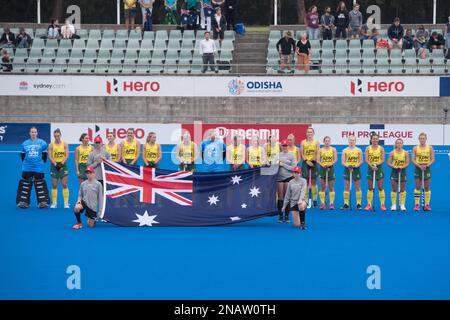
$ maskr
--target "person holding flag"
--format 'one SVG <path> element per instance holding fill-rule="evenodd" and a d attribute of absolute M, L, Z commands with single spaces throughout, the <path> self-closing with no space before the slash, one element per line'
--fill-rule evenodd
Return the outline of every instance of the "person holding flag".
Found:
<path fill-rule="evenodd" d="M 325 208 L 327 186 L 329 189 L 329 209 L 334 211 L 335 190 L 334 192 L 335 177 L 335 173 L 334 166 L 338 160 L 336 148 L 331 147 L 331 138 L 327 135 L 323 140 L 325 146 L 318 150 L 317 158 L 317 162 L 320 167 L 319 175 L 320 179 L 320 185 L 321 189 L 319 195 L 321 201 L 320 210 L 324 210 Z"/>
<path fill-rule="evenodd" d="M 267 160 L 269 164 L 274 164 L 275 162 L 275 158 L 276 160 L 278 155 L 281 151 L 282 147 L 274 135 L 270 135 L 268 139 L 268 141 L 265 146 L 266 156 Z M 288 140 L 283 140 L 286 141 Z"/>
<path fill-rule="evenodd" d="M 365 153 L 365 160 L 368 165 L 367 178 L 368 183 L 367 202 L 366 211 L 369 211 L 373 209 L 373 201 L 375 189 L 375 184 L 377 184 L 379 192 L 380 206 L 380 211 L 386 211 L 385 202 L 385 192 L 383 187 L 384 175 L 383 167 L 382 166 L 385 161 L 385 151 L 383 147 L 379 145 L 379 135 L 374 132 L 371 135 L 370 141 L 371 145 L 366 148 Z"/>
<path fill-rule="evenodd" d="M 85 169 L 87 168 L 87 163 L 89 155 L 93 149 L 93 147 L 88 143 L 90 142 L 89 135 L 86 133 L 81 134 L 79 141 L 82 143 L 76 148 L 75 153 L 75 161 L 76 173 L 80 184 L 87 179 L 87 177 L 85 173 Z"/>
<path fill-rule="evenodd" d="M 109 152 L 111 157 L 111 161 L 115 162 L 119 162 L 118 163 L 122 161 L 122 158 L 121 145 L 115 142 L 115 140 L 116 136 L 114 132 L 109 132 L 107 136 L 108 142 L 109 143 L 105 144 L 105 150 Z"/>
<path fill-rule="evenodd" d="M 190 133 L 186 131 L 182 137 L 182 142 L 177 145 L 175 153 L 176 154 L 176 158 L 179 164 L 179 171 L 195 171 L 195 161 L 198 159 L 199 153 L 197 145 L 195 142 L 191 141 Z"/>
<path fill-rule="evenodd" d="M 123 163 L 130 165 L 136 165 L 139 158 L 140 152 L 140 143 L 135 138 L 134 134 L 134 130 L 133 128 L 129 128 L 128 130 L 127 128 L 127 135 L 126 140 L 122 141 L 121 145 L 122 155 L 122 159 Z"/>
<path fill-rule="evenodd" d="M 246 155 L 247 163 L 248 165 L 251 169 L 260 167 L 266 164 L 267 162 L 266 155 L 263 148 L 260 146 L 259 139 L 256 135 L 251 138 L 251 144 L 247 149 Z"/>
<path fill-rule="evenodd" d="M 143 146 L 143 151 L 142 155 L 143 161 L 145 166 L 153 168 L 157 168 L 160 161 L 162 157 L 161 146 L 160 144 L 156 143 L 156 133 L 154 132 L 150 132 L 147 137 L 146 142 Z"/>
<path fill-rule="evenodd" d="M 388 160 L 388 166 L 392 168 L 391 175 L 391 188 L 392 186 L 391 199 L 392 203 L 391 207 L 391 211 L 397 210 L 397 193 L 399 193 L 399 209 L 402 211 L 406 211 L 405 203 L 406 201 L 406 192 L 405 188 L 406 184 L 406 169 L 409 165 L 410 161 L 409 156 L 407 151 L 403 149 L 403 140 L 400 138 L 398 138 L 395 143 L 395 149 L 389 153 Z"/>
<path fill-rule="evenodd" d="M 356 189 L 356 193 L 357 211 L 362 209 L 361 201 L 362 203 L 362 194 L 360 182 L 361 178 L 360 166 L 362 165 L 363 159 L 362 150 L 356 146 L 356 140 L 355 136 L 351 136 L 348 138 L 349 146 L 343 150 L 341 158 L 341 163 L 344 168 L 344 191 L 343 195 L 344 199 L 344 204 L 341 210 L 347 210 L 351 209 L 351 203 L 350 199 L 351 193 L 351 186 L 354 181 Z"/>
<path fill-rule="evenodd" d="M 415 166 L 414 176 L 415 178 L 415 188 L 414 192 L 415 204 L 414 211 L 420 211 L 420 197 L 424 195 L 424 204 L 423 211 L 431 211 L 430 203 L 431 195 L 430 187 L 431 179 L 431 167 L 435 161 L 435 156 L 433 147 L 427 144 L 427 136 L 424 132 L 419 135 L 419 144 L 413 148 L 412 155 L 412 161 Z"/>
<path fill-rule="evenodd" d="M 227 163 L 230 164 L 230 171 L 236 171 L 241 170 L 244 168 L 245 160 L 246 149 L 244 144 L 242 143 L 241 138 L 241 137 L 237 134 L 232 137 L 232 142 L 227 148 Z"/>

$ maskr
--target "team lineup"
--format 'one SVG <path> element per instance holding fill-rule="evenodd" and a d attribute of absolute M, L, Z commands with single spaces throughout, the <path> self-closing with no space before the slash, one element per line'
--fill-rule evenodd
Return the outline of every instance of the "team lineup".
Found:
<path fill-rule="evenodd" d="M 368 188 L 365 211 L 375 211 L 374 193 L 378 192 L 380 204 L 379 210 L 386 211 L 383 164 L 387 161 L 387 166 L 391 168 L 390 174 L 391 194 L 391 211 L 405 211 L 407 170 L 411 163 L 414 165 L 414 211 L 419 211 L 422 207 L 424 211 L 431 211 L 430 198 L 431 167 L 435 160 L 433 147 L 427 144 L 427 134 L 421 133 L 418 138 L 419 143 L 414 147 L 410 156 L 404 148 L 402 139 L 397 139 L 393 150 L 387 156 L 383 147 L 379 143 L 379 136 L 374 131 L 370 137 L 370 144 L 364 151 L 358 147 L 355 136 L 348 137 L 348 145 L 343 151 L 339 159 L 337 150 L 332 145 L 331 137 L 326 136 L 323 140 L 323 146 L 314 138 L 315 134 L 313 127 L 309 127 L 299 146 L 295 145 L 295 137 L 292 133 L 280 141 L 271 135 L 265 144 L 257 136 L 251 137 L 248 148 L 239 134 L 232 136 L 228 145 L 216 136 L 215 130 L 208 130 L 206 139 L 199 145 L 192 141 L 190 133 L 186 131 L 181 135 L 181 141 L 171 154 L 171 160 L 178 165 L 178 171 L 196 171 L 198 163 L 203 163 L 206 171 L 213 172 L 224 171 L 220 165 L 225 164 L 233 171 L 277 165 L 277 206 L 279 218 L 278 222 L 290 222 L 289 216 L 291 212 L 294 226 L 306 229 L 305 212 L 307 208 L 318 208 L 320 199 L 320 209 L 335 210 L 335 166 L 339 161 L 344 169 L 344 185 L 342 210 L 352 210 L 352 189 L 356 189 L 356 210 L 362 210 L 363 195 L 361 188 L 362 173 L 361 166 L 367 164 L 366 180 Z M 90 227 L 94 226 L 102 207 L 104 191 L 102 165 L 104 159 L 133 166 L 137 166 L 140 159 L 145 167 L 158 168 L 163 157 L 163 153 L 155 132 L 148 133 L 146 141 L 143 145 L 136 139 L 134 129 L 130 128 L 127 132 L 126 139 L 118 144 L 114 133 L 108 133 L 106 144 L 99 135 L 93 139 L 94 147 L 90 143 L 90 139 L 87 133 L 81 134 L 80 144 L 75 150 L 74 162 L 80 187 L 74 210 L 77 222 L 72 228 L 77 229 L 82 228 L 81 213 L 85 212 Z M 31 138 L 23 142 L 21 151 L 22 167 L 22 176 L 18 187 L 16 203 L 21 208 L 29 208 L 31 191 L 34 184 L 39 208 L 57 208 L 58 184 L 60 180 L 65 209 L 70 209 L 68 181 L 69 171 L 67 163 L 69 159 L 69 145 L 62 140 L 62 133 L 60 129 L 53 130 L 54 140 L 49 144 L 38 138 L 38 130 L 33 126 L 29 133 Z M 45 178 L 45 164 L 50 161 L 51 191 L 51 202 Z M 320 192 L 318 184 L 320 180 Z"/>

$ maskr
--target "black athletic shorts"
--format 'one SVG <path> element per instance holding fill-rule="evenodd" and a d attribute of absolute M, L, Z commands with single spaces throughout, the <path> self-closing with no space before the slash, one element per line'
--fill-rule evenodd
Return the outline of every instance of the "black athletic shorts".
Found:
<path fill-rule="evenodd" d="M 93 219 L 95 219 L 97 216 L 97 212 L 94 211 L 89 208 L 83 200 L 81 200 L 81 204 L 83 207 L 83 209 L 79 212 L 81 213 L 85 212 L 85 214 L 88 218 Z"/>
<path fill-rule="evenodd" d="M 44 179 L 44 173 L 35 172 L 27 171 L 23 171 L 22 174 L 22 178 L 25 180 L 33 180 L 33 177 L 35 180 Z"/>
<path fill-rule="evenodd" d="M 293 179 L 293 177 L 288 177 L 290 178 L 285 178 L 287 179 L 276 181 L 280 183 L 283 182 L 288 183 L 289 181 Z"/>

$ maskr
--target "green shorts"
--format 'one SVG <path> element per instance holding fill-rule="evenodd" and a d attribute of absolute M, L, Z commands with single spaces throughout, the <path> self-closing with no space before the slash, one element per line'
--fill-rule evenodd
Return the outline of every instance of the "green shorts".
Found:
<path fill-rule="evenodd" d="M 352 179 L 353 181 L 357 181 L 361 180 L 361 172 L 359 166 L 358 168 L 354 168 L 352 174 Z M 344 180 L 350 180 L 350 171 L 348 168 L 344 168 Z"/>
<path fill-rule="evenodd" d="M 376 181 L 384 179 L 384 171 L 382 166 L 379 166 L 378 169 L 375 174 L 375 179 Z M 367 172 L 367 179 L 371 181 L 373 178 L 373 171 L 372 167 L 369 166 Z"/>
<path fill-rule="evenodd" d="M 123 159 L 123 163 L 130 165 L 131 165 L 132 161 L 134 161 L 134 159 Z"/>
<path fill-rule="evenodd" d="M 310 178 L 316 178 L 318 175 L 318 166 L 316 162 L 313 162 L 314 166 L 313 167 L 309 167 L 306 162 L 307 161 L 303 161 L 301 165 L 302 175 L 303 178 L 308 180 L 309 178 L 309 171 L 311 168 L 311 173 L 312 177 Z"/>
<path fill-rule="evenodd" d="M 68 169 L 67 164 L 64 164 L 61 168 L 60 170 L 57 170 L 55 166 L 52 164 L 50 169 L 51 176 L 52 178 L 61 179 L 67 176 L 68 176 Z"/>
<path fill-rule="evenodd" d="M 237 171 L 242 170 L 244 169 L 244 165 L 243 164 L 239 165 L 236 169 L 233 169 L 233 165 L 230 165 L 230 166 L 229 170 L 232 171 Z"/>
<path fill-rule="evenodd" d="M 158 164 L 154 164 L 156 163 L 154 161 L 149 161 L 147 166 L 146 164 L 146 167 L 154 168 L 158 168 Z"/>
<path fill-rule="evenodd" d="M 415 168 L 414 175 L 415 179 L 422 179 L 422 170 L 416 166 Z M 424 180 L 428 180 L 431 179 L 431 168 L 429 167 L 428 166 L 424 172 Z"/>
<path fill-rule="evenodd" d="M 187 164 L 183 166 L 182 167 L 181 163 L 179 167 L 180 171 L 193 171 L 194 173 L 195 169 L 195 164 L 193 163 L 189 164 Z"/>
<path fill-rule="evenodd" d="M 391 173 L 390 178 L 395 181 L 398 182 L 398 169 L 392 169 Z M 402 169 L 400 178 L 401 182 L 406 182 L 406 169 Z"/>
<path fill-rule="evenodd" d="M 87 180 L 87 176 L 85 172 L 86 168 L 87 168 L 87 164 L 85 163 L 79 163 L 78 165 L 78 169 L 80 176 L 79 174 L 79 178 L 83 180 Z"/>
<path fill-rule="evenodd" d="M 334 166 L 330 166 L 328 172 L 328 181 L 332 181 L 335 180 L 335 173 Z M 326 178 L 326 170 L 322 167 L 320 167 L 319 171 L 319 175 L 322 180 L 325 180 Z"/>

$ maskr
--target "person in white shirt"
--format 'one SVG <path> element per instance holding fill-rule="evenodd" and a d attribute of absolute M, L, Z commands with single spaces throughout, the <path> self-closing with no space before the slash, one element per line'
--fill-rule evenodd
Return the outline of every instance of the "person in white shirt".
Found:
<path fill-rule="evenodd" d="M 202 73 L 205 73 L 208 67 L 208 64 L 210 64 L 211 71 L 215 71 L 216 73 L 218 72 L 215 68 L 215 53 L 217 51 L 215 41 L 210 39 L 210 32 L 206 31 L 204 34 L 204 38 L 200 43 L 200 55 L 202 55 L 203 61 L 203 66 Z"/>
<path fill-rule="evenodd" d="M 75 33 L 75 26 L 70 23 L 69 19 L 66 19 L 65 23 L 66 24 L 61 27 L 61 34 L 64 40 L 65 39 L 71 39 L 74 37 Z"/>

